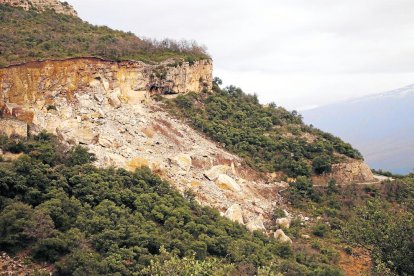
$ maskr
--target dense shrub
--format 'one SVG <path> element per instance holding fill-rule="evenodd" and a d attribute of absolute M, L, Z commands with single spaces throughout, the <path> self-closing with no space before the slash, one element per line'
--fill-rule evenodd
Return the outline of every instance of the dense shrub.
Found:
<path fill-rule="evenodd" d="M 55 263 L 58 275 L 131 275 L 140 271 L 150 273 L 174 271 L 190 275 L 202 270 L 211 275 L 208 271 L 219 268 L 225 271 L 234 269 L 235 273 L 256 274 L 258 267 L 262 267 L 283 259 L 293 262 L 295 253 L 288 244 L 280 244 L 261 233 L 250 234 L 244 226 L 221 217 L 218 212 L 210 208 L 202 207 L 189 197 L 185 198 L 145 167 L 132 173 L 121 169 L 100 169 L 91 165 L 92 157 L 85 149 L 75 148 L 67 154 L 57 154 L 54 149 L 60 149 L 52 135 L 42 134 L 21 142 L 27 153 L 14 162 L 0 163 L 0 248 L 9 252 L 16 252 L 28 248 L 34 260 Z M 54 157 L 50 159 L 35 153 L 44 148 L 48 148 Z M 14 141 L 2 138 L 2 149 Z M 319 264 L 312 264 L 308 271 L 318 268 Z"/>
<path fill-rule="evenodd" d="M 191 62 L 208 57 L 204 48 L 191 41 L 175 41 L 167 39 L 160 41 L 139 38 L 128 32 L 116 31 L 104 26 L 94 26 L 78 18 L 55 13 L 51 11 L 40 13 L 32 11 L 25 11 L 19 8 L 15 8 L 5 5 L 0 5 L 0 67 L 15 63 L 19 63 L 31 60 L 64 58 L 86 56 L 94 56 L 114 60 L 140 60 L 148 62 L 159 62 L 170 58 L 181 59 Z"/>
<path fill-rule="evenodd" d="M 339 153 L 352 158 L 362 159 L 361 154 L 349 145 L 338 138 L 303 124 L 301 115 L 294 111 L 290 112 L 273 104 L 266 106 L 261 105 L 255 95 L 247 95 L 239 88 L 231 86 L 225 89 L 219 89 L 219 78 L 213 83 L 214 93 L 188 94 L 167 102 L 171 112 L 188 119 L 195 128 L 203 132 L 229 150 L 244 158 L 248 164 L 257 169 L 266 172 L 284 171 L 288 177 L 311 176 L 312 171 L 316 174 L 330 173 L 332 163 L 342 161 L 335 153 Z"/>
<path fill-rule="evenodd" d="M 398 275 L 414 275 L 414 239 L 414 217 L 413 213 L 405 210 L 396 210 L 383 201 L 377 200 L 370 200 L 365 205 L 358 208 L 355 214 L 347 224 L 344 230 L 344 236 L 350 241 L 368 247 L 372 250 L 372 256 L 377 268 L 386 267 Z"/>

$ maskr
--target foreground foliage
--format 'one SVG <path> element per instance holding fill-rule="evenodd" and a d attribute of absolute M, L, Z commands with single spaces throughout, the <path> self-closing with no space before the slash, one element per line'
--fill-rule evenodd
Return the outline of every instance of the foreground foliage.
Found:
<path fill-rule="evenodd" d="M 288 244 L 281 244 L 258 232 L 251 234 L 241 225 L 230 221 L 220 216 L 217 211 L 202 207 L 192 200 L 188 200 L 170 188 L 168 184 L 144 168 L 131 173 L 121 169 L 100 169 L 89 164 L 95 157 L 79 146 L 67 152 L 48 134 L 43 133 L 26 141 L 9 139 L 0 135 L 0 148 L 4 151 L 24 154 L 14 161 L 0 162 L 0 248 L 10 253 L 28 251 L 34 261 L 54 263 L 57 275 L 106 275 L 163 274 L 173 271 L 179 271 L 179 275 L 193 275 L 201 271 L 206 275 L 212 275 L 217 271 L 247 275 L 256 274 L 259 267 L 264 271 L 300 271 L 313 276 L 315 271 L 336 270 L 332 266 L 312 261 L 298 263 L 295 254 Z"/>
<path fill-rule="evenodd" d="M 337 186 L 335 181 L 330 181 L 328 186 L 324 188 L 315 188 L 308 179 L 300 178 L 285 195 L 295 207 L 312 213 L 312 215 L 322 217 L 325 223 L 316 224 L 313 229 L 314 235 L 328 240 L 338 238 L 352 246 L 363 247 L 370 252 L 373 263 L 373 270 L 376 275 L 414 275 L 414 180 L 414 174 L 406 176 L 400 176 L 394 181 L 388 181 L 375 185 L 361 185 Z M 352 250 L 348 253 L 352 255 Z"/>
<path fill-rule="evenodd" d="M 43 13 L 38 13 L 4 5 L 0 5 L 0 67 L 32 60 L 65 58 L 87 56 L 94 56 L 114 60 L 139 60 L 147 62 L 157 62 L 172 58 L 184 59 L 190 62 L 208 57 L 205 50 L 194 42 L 181 41 L 177 42 L 171 40 L 155 41 L 140 39 L 133 34 L 92 25 L 78 18 L 47 11 Z"/>
<path fill-rule="evenodd" d="M 330 172 L 332 164 L 339 162 L 345 157 L 357 159 L 362 159 L 361 154 L 346 143 L 334 136 L 304 124 L 300 115 L 296 111 L 290 112 L 273 104 L 266 106 L 259 104 L 257 97 L 253 95 L 246 95 L 241 89 L 234 87 L 219 89 L 216 79 L 214 93 L 191 94 L 180 96 L 173 100 L 168 102 L 170 109 L 176 114 L 190 120 L 193 126 L 224 146 L 229 150 L 244 158 L 251 166 L 263 171 L 269 172 L 284 171 L 289 177 L 306 176 L 313 174 L 321 174 Z M 342 154 L 343 158 L 337 155 Z"/>

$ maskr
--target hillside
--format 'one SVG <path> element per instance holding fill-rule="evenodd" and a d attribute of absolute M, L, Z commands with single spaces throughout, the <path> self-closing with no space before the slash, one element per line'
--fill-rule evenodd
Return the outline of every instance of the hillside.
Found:
<path fill-rule="evenodd" d="M 217 211 L 202 207 L 196 203 L 190 193 L 183 197 L 148 169 L 140 169 L 133 172 L 113 168 L 99 169 L 89 164 L 94 160 L 94 156 L 81 147 L 77 147 L 64 154 L 64 146 L 58 143 L 54 137 L 44 132 L 25 141 L 13 140 L 0 136 L 0 149 L 9 155 L 24 154 L 14 161 L 0 160 L 0 248 L 11 253 L 29 250 L 32 261 L 54 263 L 56 275 L 151 275 L 251 275 L 260 267 L 264 272 L 271 267 L 274 272 L 294 271 L 311 275 L 322 271 L 331 275 L 340 275 L 340 271 L 333 266 L 325 263 L 322 254 L 308 254 L 309 261 L 295 262 L 295 253 L 287 243 L 279 243 L 261 233 L 249 233 L 245 227 L 221 217 Z"/>
<path fill-rule="evenodd" d="M 384 178 L 383 182 L 377 181 L 358 150 L 337 137 L 305 124 L 301 115 L 273 104 L 261 106 L 256 96 L 247 94 L 237 87 L 220 88 L 220 79 L 212 77 L 213 61 L 196 45 L 144 41 L 130 34 L 90 25 L 71 15 L 58 14 L 55 9 L 0 6 L 1 18 L 6 26 L 0 39 L 4 67 L 0 67 L 0 273 L 30 275 L 129 275 L 370 275 L 413 275 L 414 195 L 414 176 Z M 51 0 L 18 3 L 55 3 Z"/>
<path fill-rule="evenodd" d="M 260 171 L 271 173 L 282 172 L 289 177 L 328 175 L 343 183 L 347 181 L 338 177 L 338 164 L 357 162 L 363 159 L 361 154 L 349 144 L 330 134 L 308 126 L 304 124 L 300 115 L 295 112 L 289 112 L 285 109 L 274 105 L 261 106 L 255 96 L 245 94 L 241 89 L 234 87 L 222 89 L 215 83 L 213 93 L 190 94 L 182 95 L 175 99 L 167 102 L 170 109 L 173 113 L 188 120 L 196 128 L 217 142 L 222 144 L 226 149 L 244 158 L 249 165 Z"/>
<path fill-rule="evenodd" d="M 193 42 L 176 42 L 171 40 L 157 41 L 143 40 L 131 33 L 113 30 L 107 27 L 91 25 L 77 17 L 56 13 L 50 10 L 39 12 L 35 10 L 26 11 L 21 8 L 15 8 L 0 3 L 0 67 L 30 61 L 42 59 L 59 59 L 75 57 L 93 56 L 113 60 L 138 60 L 148 62 L 160 62 L 169 59 L 177 59 L 177 63 L 182 59 L 191 62 L 209 58 L 204 49 Z"/>
<path fill-rule="evenodd" d="M 332 133 L 350 142 L 362 152 L 367 162 L 372 168 L 388 170 L 393 172 L 402 174 L 411 172 L 414 168 L 414 111 L 412 107 L 414 106 L 414 84 L 403 88 L 376 95 L 355 99 L 305 111 L 303 113 L 306 122 L 324 130 Z"/>

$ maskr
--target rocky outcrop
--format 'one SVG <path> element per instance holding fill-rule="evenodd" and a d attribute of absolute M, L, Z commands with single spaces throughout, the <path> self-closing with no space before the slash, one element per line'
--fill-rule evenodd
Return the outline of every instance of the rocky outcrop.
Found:
<path fill-rule="evenodd" d="M 0 118 L 0 134 L 4 134 L 10 137 L 11 136 L 16 136 L 25 138 L 27 137 L 28 129 L 27 123 L 14 119 L 4 119 Z"/>
<path fill-rule="evenodd" d="M 149 65 L 142 62 L 115 62 L 94 58 L 72 58 L 74 59 L 32 62 L 0 69 L 0 107 L 3 117 L 13 117 L 28 123 L 33 123 L 34 117 L 34 110 L 55 109 L 55 101 L 60 94 L 67 104 L 77 102 L 81 105 L 89 101 L 88 95 L 93 95 L 100 104 L 106 99 L 113 108 L 119 108 L 122 103 L 137 104 L 144 102 L 153 94 L 167 92 L 162 89 L 168 89 L 168 94 L 177 93 L 198 92 L 204 89 L 211 90 L 212 76 L 212 64 L 210 60 L 204 60 L 198 61 L 193 64 L 184 63 L 175 67 L 171 65 L 169 61 L 156 65 Z M 163 74 L 158 74 L 161 69 Z M 168 83 L 168 88 L 163 84 Z M 68 112 L 72 109 L 68 106 Z M 85 99 L 81 94 L 86 95 Z M 99 109 L 94 111 L 99 113 Z"/>
<path fill-rule="evenodd" d="M 335 179 L 337 183 L 341 185 L 345 184 L 360 183 L 366 183 L 377 182 L 371 170 L 365 162 L 361 161 L 351 159 L 346 162 L 332 165 L 332 172 L 328 174 L 321 176 L 317 176 L 312 178 L 314 184 L 319 185 L 324 185 L 328 183 L 330 179 Z"/>
<path fill-rule="evenodd" d="M 39 12 L 43 12 L 47 10 L 52 10 L 58 13 L 73 16 L 77 16 L 77 12 L 73 8 L 73 7 L 66 2 L 61 2 L 57 0 L 0 0 L 0 4 L 6 4 L 10 5 L 14 7 L 19 7 L 25 10 L 35 10 Z"/>

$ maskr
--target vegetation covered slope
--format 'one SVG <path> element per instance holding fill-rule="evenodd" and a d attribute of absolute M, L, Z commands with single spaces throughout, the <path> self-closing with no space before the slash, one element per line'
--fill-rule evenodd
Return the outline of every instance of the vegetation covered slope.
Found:
<path fill-rule="evenodd" d="M 34 11 L 25 11 L 19 8 L 14 8 L 7 5 L 0 5 L 0 67 L 32 60 L 75 57 L 84 56 L 92 56 L 115 60 L 139 60 L 147 62 L 159 62 L 171 58 L 178 58 L 191 61 L 208 58 L 205 50 L 194 42 L 177 42 L 170 40 L 158 41 L 143 40 L 130 33 L 113 30 L 107 27 L 97 26 L 92 25 L 76 17 L 59 14 L 49 11 L 38 13 Z"/>
<path fill-rule="evenodd" d="M 256 274 L 259 267 L 276 272 L 290 272 L 302 275 L 323 275 L 315 273 L 329 273 L 324 275 L 340 275 L 340 271 L 317 255 L 300 259 L 288 244 L 281 244 L 261 233 L 249 233 L 244 226 L 230 221 L 220 216 L 217 211 L 202 207 L 195 202 L 189 193 L 186 199 L 170 188 L 168 184 L 144 168 L 134 172 L 112 169 L 99 169 L 89 164 L 95 158 L 81 147 L 77 147 L 65 154 L 53 136 L 43 133 L 26 141 L 0 138 L 0 147 L 4 152 L 23 153 L 16 161 L 0 161 L 0 248 L 10 253 L 28 252 L 34 261 L 54 263 L 57 275 L 138 275 L 142 274 L 173 275 L 195 275 L 190 273 L 201 270 L 204 275 L 216 275 L 221 271 L 232 271 L 237 274 L 246 275 Z"/>
<path fill-rule="evenodd" d="M 181 96 L 168 102 L 170 109 L 175 113 L 190 120 L 193 126 L 206 134 L 217 142 L 224 144 L 225 148 L 244 158 L 253 167 L 266 172 L 284 171 L 290 177 L 309 176 L 313 173 L 320 174 L 330 171 L 332 163 L 338 163 L 347 157 L 355 159 L 362 159 L 361 154 L 349 144 L 332 135 L 303 124 L 301 116 L 295 112 L 290 112 L 273 104 L 266 106 L 259 104 L 257 97 L 243 93 L 241 89 L 234 87 L 220 89 L 216 82 L 214 93 L 190 94 Z"/>
<path fill-rule="evenodd" d="M 414 275 L 414 173 L 406 176 L 392 176 L 397 179 L 393 181 L 388 180 L 374 185 L 354 185 L 338 186 L 334 181 L 330 181 L 328 187 L 313 187 L 307 179 L 302 177 L 288 190 L 283 194 L 292 204 L 294 209 L 305 213 L 309 216 L 319 218 L 316 222 L 308 226 L 317 239 L 313 243 L 319 243 L 318 247 L 324 244 L 340 244 L 348 256 L 359 256 L 352 249 L 363 248 L 369 252 L 372 263 L 373 275 Z"/>

